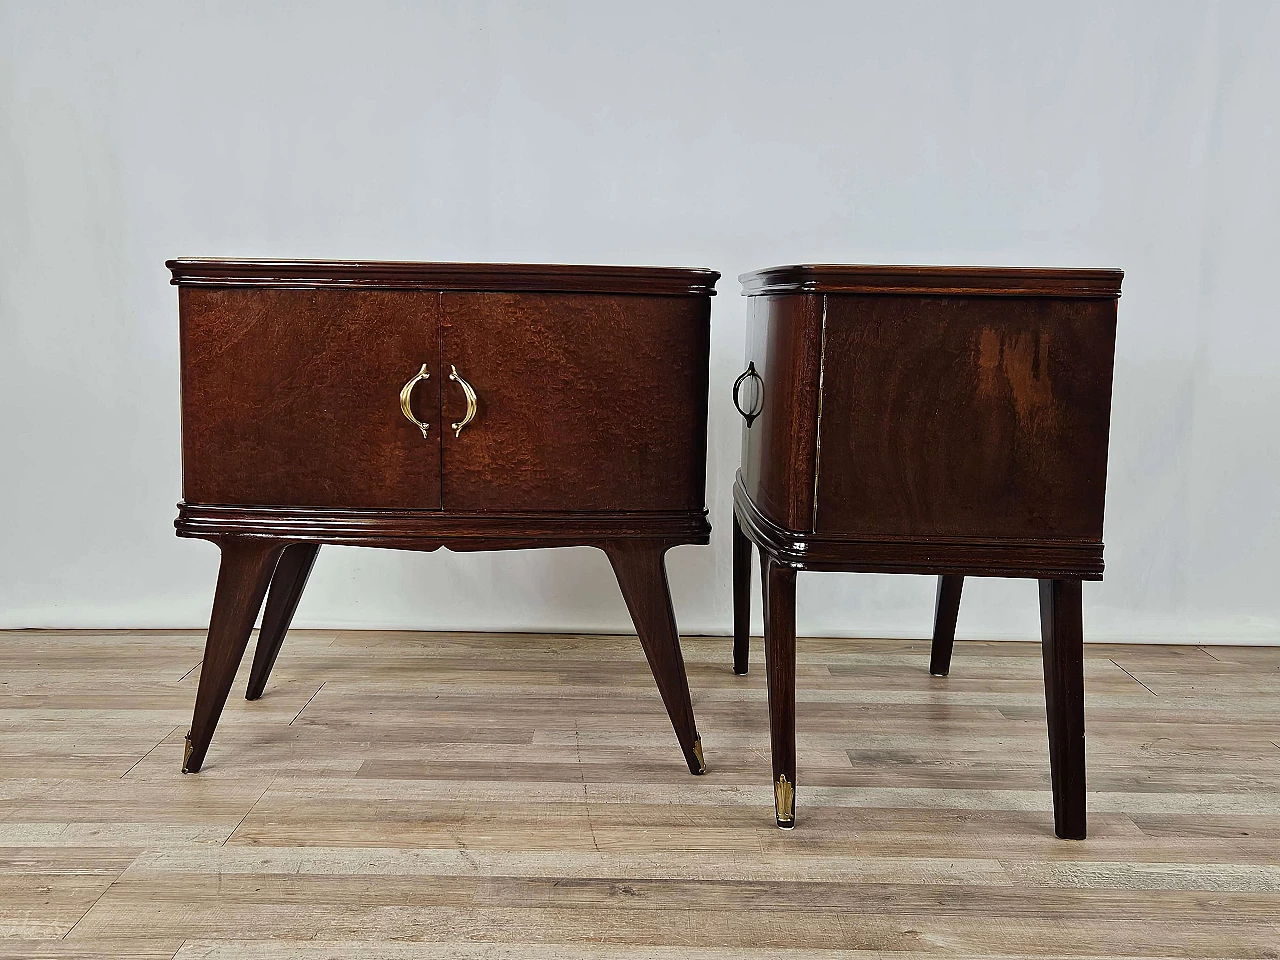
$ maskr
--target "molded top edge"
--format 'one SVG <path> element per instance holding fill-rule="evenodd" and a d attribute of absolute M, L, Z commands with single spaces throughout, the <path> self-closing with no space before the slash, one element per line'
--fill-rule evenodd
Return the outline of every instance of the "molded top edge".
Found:
<path fill-rule="evenodd" d="M 699 268 L 558 265 L 553 264 L 459 263 L 388 261 L 275 260 L 201 258 L 188 258 L 165 261 L 173 275 L 171 283 L 179 285 L 210 286 L 320 287 L 325 286 L 507 292 L 572 292 L 712 296 L 720 272 Z"/>
<path fill-rule="evenodd" d="M 743 295 L 798 293 L 854 293 L 1078 297 L 1119 298 L 1123 271 L 1109 268 L 1090 269 L 964 266 L 866 265 L 804 264 L 772 267 L 739 275 Z"/>

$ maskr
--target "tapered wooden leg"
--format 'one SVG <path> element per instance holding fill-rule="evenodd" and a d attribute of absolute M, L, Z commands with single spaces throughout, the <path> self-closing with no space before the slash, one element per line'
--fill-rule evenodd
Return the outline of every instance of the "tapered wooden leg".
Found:
<path fill-rule="evenodd" d="M 770 721 L 772 765 L 777 826 L 792 829 L 795 821 L 796 757 L 795 752 L 795 684 L 796 662 L 795 621 L 795 591 L 796 571 L 768 559 L 762 552 L 761 563 L 764 604 L 766 665 Z"/>
<path fill-rule="evenodd" d="M 187 736 L 183 767 L 183 773 L 197 773 L 202 764 L 278 559 L 286 544 L 277 541 L 240 537 L 227 537 L 220 541 L 222 556 L 191 729 Z"/>
<path fill-rule="evenodd" d="M 640 541 L 614 541 L 604 545 L 663 701 L 691 772 L 699 775 L 706 771 L 701 742 L 697 732 L 675 618 L 671 603 L 664 557 L 666 548 L 663 544 Z"/>
<path fill-rule="evenodd" d="M 935 608 L 930 668 L 930 673 L 935 676 L 948 676 L 964 579 L 964 576 L 944 575 L 938 577 Z"/>
<path fill-rule="evenodd" d="M 1086 808 L 1083 654 L 1082 603 L 1081 580 L 1040 580 L 1039 586 L 1042 638 L 1042 652 L 1046 693 L 1051 774 L 1056 835 L 1064 839 L 1084 839 L 1086 835 Z"/>
<path fill-rule="evenodd" d="M 733 669 L 736 675 L 745 675 L 749 669 L 750 609 L 752 543 L 744 533 L 735 512 L 733 519 L 732 564 L 734 618 Z"/>
<path fill-rule="evenodd" d="M 253 702 L 261 697 L 310 574 L 320 545 L 316 543 L 296 543 L 288 546 L 281 555 L 272 577 L 245 698 Z"/>

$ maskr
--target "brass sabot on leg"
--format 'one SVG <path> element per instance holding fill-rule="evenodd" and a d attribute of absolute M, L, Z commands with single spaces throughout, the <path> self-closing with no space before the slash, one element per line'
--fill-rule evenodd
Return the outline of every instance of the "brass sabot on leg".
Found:
<path fill-rule="evenodd" d="M 698 769 L 695 773 L 702 774 L 706 773 L 706 766 L 700 737 L 694 741 L 692 749 L 698 763 Z"/>
<path fill-rule="evenodd" d="M 774 786 L 775 796 L 775 810 L 777 824 L 780 828 L 789 829 L 794 827 L 794 786 L 788 780 L 785 774 L 780 774 Z"/>

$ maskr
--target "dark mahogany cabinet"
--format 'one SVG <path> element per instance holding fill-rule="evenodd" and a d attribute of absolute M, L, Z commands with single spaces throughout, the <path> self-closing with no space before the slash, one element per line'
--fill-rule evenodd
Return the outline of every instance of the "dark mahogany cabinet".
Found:
<path fill-rule="evenodd" d="M 1119 270 L 822 265 L 777 267 L 741 276 L 750 311 L 746 368 L 734 386 L 734 399 L 744 419 L 741 466 L 734 491 L 735 669 L 747 672 L 751 544 L 761 550 L 777 822 L 794 824 L 795 574 L 802 569 L 939 575 L 931 673 L 947 674 L 964 575 L 1039 579 L 1055 822 L 1060 837 L 1085 836 L 1081 580 L 1102 578 L 1103 520 Z"/>
<path fill-rule="evenodd" d="M 424 549 L 471 550 L 586 545 L 604 549 L 612 564 L 689 768 L 704 770 L 666 578 L 664 553 L 675 544 L 708 543 L 705 476 L 710 299 L 718 273 L 697 269 L 521 265 L 192 259 L 167 262 L 179 291 L 182 364 L 183 498 L 176 523 L 178 535 L 213 540 L 223 556 L 183 770 L 199 771 L 264 597 L 266 605 L 248 690 L 249 700 L 261 696 L 321 543 Z"/>

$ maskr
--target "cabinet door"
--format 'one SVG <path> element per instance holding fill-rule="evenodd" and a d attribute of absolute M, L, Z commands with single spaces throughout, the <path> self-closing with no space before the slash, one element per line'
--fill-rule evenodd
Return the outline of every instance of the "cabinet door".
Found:
<path fill-rule="evenodd" d="M 1101 539 L 1116 316 L 1116 301 L 1002 297 L 830 296 L 826 310 L 816 525 L 818 532 L 862 536 Z"/>
<path fill-rule="evenodd" d="M 189 503 L 423 509 L 440 508 L 440 466 L 438 294 L 431 292 L 317 289 L 188 288 L 180 288 L 184 496 Z M 425 436 L 401 411 L 400 390 L 427 363 L 430 378 L 416 383 L 409 402 L 416 418 L 429 426 Z"/>
<path fill-rule="evenodd" d="M 445 510 L 486 512 L 630 510 L 634 511 L 704 510 L 709 309 L 708 298 L 577 294 L 444 293 L 441 299 L 442 362 L 443 498 Z M 463 420 L 467 405 L 461 385 L 447 379 L 453 368 L 476 392 L 477 416 L 456 435 L 449 425 Z"/>

